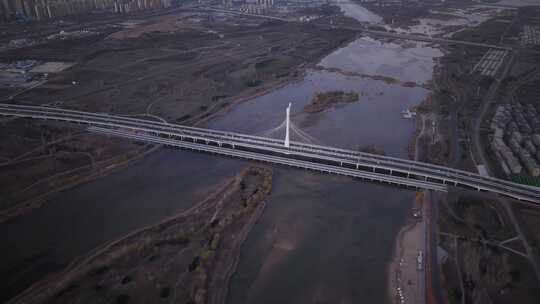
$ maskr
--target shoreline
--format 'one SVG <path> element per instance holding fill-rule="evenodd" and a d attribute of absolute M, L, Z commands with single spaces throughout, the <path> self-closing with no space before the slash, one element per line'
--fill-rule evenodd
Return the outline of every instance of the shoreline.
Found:
<path fill-rule="evenodd" d="M 403 297 L 406 301 L 414 303 L 424 303 L 424 294 L 425 288 L 423 280 L 426 269 L 424 260 L 425 260 L 426 251 L 423 245 L 425 241 L 424 237 L 425 206 L 424 204 L 425 192 L 416 192 L 412 208 L 421 210 L 420 220 L 416 218 L 407 217 L 405 223 L 400 229 L 393 244 L 393 251 L 392 256 L 386 268 L 387 278 L 387 295 L 390 303 L 397 304 L 402 303 L 399 298 Z M 421 251 L 423 255 L 422 265 L 423 269 L 419 269 L 418 260 Z"/>
<path fill-rule="evenodd" d="M 408 232 L 415 227 L 418 223 L 409 223 L 407 222 L 399 231 L 397 236 L 394 242 L 392 258 L 388 264 L 386 271 L 388 276 L 387 281 L 387 289 L 388 297 L 392 303 L 397 303 L 396 298 L 397 297 L 396 288 L 400 286 L 397 280 L 397 276 L 400 271 L 400 262 L 403 257 L 404 251 L 403 244 L 403 240 Z"/>

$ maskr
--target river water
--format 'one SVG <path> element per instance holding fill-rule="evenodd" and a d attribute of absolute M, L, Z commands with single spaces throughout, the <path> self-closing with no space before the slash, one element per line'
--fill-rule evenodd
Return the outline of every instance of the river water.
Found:
<path fill-rule="evenodd" d="M 267 209 L 245 243 L 237 272 L 233 277 L 229 294 L 229 303 L 275 303 L 352 302 L 387 303 L 387 264 L 391 257 L 393 242 L 412 204 L 414 193 L 407 190 L 340 177 L 275 166 L 275 180 Z M 11 295 L 46 273 L 59 270 L 76 257 L 107 241 L 180 212 L 203 198 L 225 178 L 234 175 L 249 162 L 190 152 L 166 149 L 108 177 L 88 183 L 50 198 L 50 203 L 16 220 L 0 225 L 0 239 L 4 245 L 0 274 L 9 281 L 2 288 L 2 295 Z M 370 76 L 392 77 L 401 82 L 410 81 L 425 84 L 431 77 L 434 58 L 441 55 L 439 51 L 421 44 L 400 45 L 362 38 L 326 57 L 318 64 L 323 68 L 338 68 L 342 71 L 308 70 L 304 79 L 239 105 L 209 122 L 207 127 L 257 134 L 273 128 L 283 122 L 286 104 L 292 102 L 292 119 L 294 124 L 323 144 L 355 149 L 369 145 L 376 145 L 392 156 L 407 157 L 406 149 L 414 129 L 414 121 L 401 119 L 401 110 L 419 104 L 430 92 L 420 87 L 409 87 L 374 79 Z M 305 114 L 303 108 L 316 93 L 330 90 L 357 91 L 360 95 L 360 101 L 337 106 L 317 114 Z"/>

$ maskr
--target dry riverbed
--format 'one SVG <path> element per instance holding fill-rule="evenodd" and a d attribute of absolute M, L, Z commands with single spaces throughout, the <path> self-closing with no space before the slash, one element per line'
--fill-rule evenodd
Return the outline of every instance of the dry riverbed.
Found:
<path fill-rule="evenodd" d="M 225 303 L 229 279 L 235 270 L 240 253 L 240 249 L 249 232 L 264 210 L 266 197 L 270 192 L 272 185 L 272 170 L 264 167 L 247 167 L 236 176 L 223 184 L 206 199 L 185 212 L 152 226 L 136 231 L 121 239 L 105 245 L 95 250 L 60 274 L 47 278 L 29 289 L 15 299 L 14 303 L 96 303 L 100 302 L 131 303 L 154 303 L 158 301 L 165 303 Z"/>

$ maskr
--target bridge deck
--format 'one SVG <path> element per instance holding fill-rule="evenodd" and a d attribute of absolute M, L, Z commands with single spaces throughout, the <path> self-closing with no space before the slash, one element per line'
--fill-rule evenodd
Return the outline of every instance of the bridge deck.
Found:
<path fill-rule="evenodd" d="M 300 143 L 291 141 L 289 148 L 284 147 L 284 141 L 280 140 L 231 132 L 198 128 L 102 113 L 94 113 L 38 106 L 28 106 L 0 104 L 0 115 L 66 121 L 91 125 L 94 132 L 107 132 L 114 135 L 145 141 L 156 142 L 179 147 L 277 163 L 337 174 L 360 177 L 385 182 L 441 191 L 445 191 L 447 185 L 455 186 L 482 191 L 488 191 L 525 201 L 540 203 L 540 192 L 539 188 L 516 184 L 511 182 L 445 167 L 402 159 L 325 146 Z"/>

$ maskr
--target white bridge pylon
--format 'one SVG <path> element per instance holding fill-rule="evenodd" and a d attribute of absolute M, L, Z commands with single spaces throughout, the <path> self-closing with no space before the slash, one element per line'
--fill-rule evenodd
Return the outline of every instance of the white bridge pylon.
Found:
<path fill-rule="evenodd" d="M 277 138 L 279 138 L 283 136 L 281 132 L 284 130 L 285 132 L 285 138 L 283 144 L 285 148 L 290 148 L 290 140 L 295 140 L 307 143 L 316 144 L 321 144 L 320 140 L 315 138 L 299 128 L 291 119 L 291 108 L 293 104 L 289 103 L 286 109 L 286 116 L 282 123 L 276 127 L 268 130 L 257 133 L 258 136 Z"/>
<path fill-rule="evenodd" d="M 287 148 L 291 147 L 290 146 L 290 138 L 289 134 L 290 124 L 290 113 L 291 103 L 289 103 L 287 108 L 286 109 L 286 131 L 284 145 Z"/>

